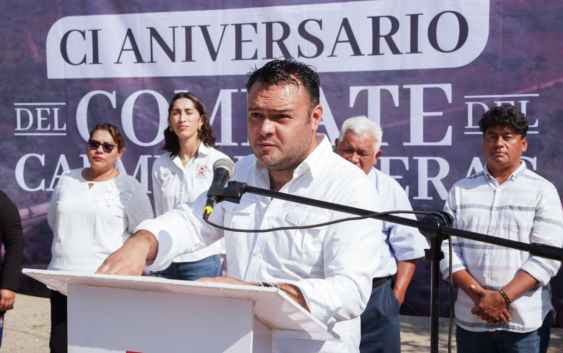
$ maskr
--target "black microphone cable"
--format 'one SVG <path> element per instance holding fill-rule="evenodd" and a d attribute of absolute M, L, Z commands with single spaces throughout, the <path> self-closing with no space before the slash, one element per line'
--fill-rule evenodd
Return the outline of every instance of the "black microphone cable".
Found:
<path fill-rule="evenodd" d="M 216 228 L 223 230 L 235 232 L 246 233 L 265 233 L 269 232 L 285 230 L 304 229 L 316 228 L 349 221 L 361 220 L 364 219 L 371 218 L 375 216 L 382 216 L 396 214 L 418 214 L 429 215 L 433 212 L 420 211 L 400 210 L 395 211 L 376 212 L 362 216 L 345 218 L 327 222 L 309 225 L 301 226 L 294 226 L 280 227 L 264 229 L 241 229 L 225 227 L 212 222 L 207 219 L 203 219 L 206 223 Z"/>
<path fill-rule="evenodd" d="M 264 229 L 245 229 L 231 228 L 219 225 L 212 222 L 208 219 L 203 220 L 208 224 L 219 229 L 228 231 L 244 233 L 264 233 L 283 230 L 306 229 L 321 227 L 344 222 L 364 219 L 371 218 L 375 216 L 381 216 L 399 214 L 431 215 L 434 212 L 421 211 L 399 210 L 395 211 L 377 212 L 362 216 L 345 218 L 333 221 L 303 226 L 296 226 L 280 227 Z M 449 313 L 449 322 L 448 345 L 448 352 L 451 353 L 452 341 L 453 317 L 453 290 L 452 267 L 452 247 L 451 236 L 448 234 L 449 244 Z"/>

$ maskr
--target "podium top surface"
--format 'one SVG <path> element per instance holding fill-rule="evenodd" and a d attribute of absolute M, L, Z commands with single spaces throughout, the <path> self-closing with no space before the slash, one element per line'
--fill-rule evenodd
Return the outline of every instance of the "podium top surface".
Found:
<path fill-rule="evenodd" d="M 254 317 L 272 329 L 276 331 L 276 335 L 297 338 L 303 338 L 328 341 L 339 341 L 340 337 L 323 323 L 314 317 L 282 291 L 276 288 L 269 288 L 239 285 L 212 283 L 204 283 L 143 276 L 126 276 L 91 274 L 29 269 L 24 269 L 23 273 L 66 295 L 68 285 L 76 285 L 123 289 L 146 292 L 176 293 L 190 295 L 219 297 L 255 301 Z"/>

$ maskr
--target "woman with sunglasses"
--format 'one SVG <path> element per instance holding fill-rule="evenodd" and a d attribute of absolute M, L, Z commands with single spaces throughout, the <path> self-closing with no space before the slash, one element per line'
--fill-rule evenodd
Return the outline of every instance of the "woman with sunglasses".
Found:
<path fill-rule="evenodd" d="M 152 208 L 149 199 L 140 183 L 133 177 L 121 173 L 114 167 L 125 151 L 125 141 L 118 128 L 110 124 L 100 124 L 91 131 L 89 140 L 86 146 L 86 153 L 91 167 L 71 170 L 62 175 L 52 196 L 48 211 L 48 222 L 54 234 L 52 246 L 52 259 L 47 269 L 51 270 L 87 273 L 92 274 L 110 254 L 119 249 L 143 220 L 153 218 Z M 56 291 L 51 291 L 51 333 L 50 344 L 51 352 L 67 352 L 67 297 Z"/>
<path fill-rule="evenodd" d="M 165 143 L 163 149 L 168 151 L 154 162 L 152 173 L 153 191 L 157 216 L 173 209 L 185 202 L 192 202 L 202 193 L 207 192 L 213 179 L 213 164 L 219 159 L 229 157 L 214 148 L 215 140 L 209 121 L 209 116 L 204 103 L 196 94 L 189 92 L 181 92 L 174 96 L 169 106 L 168 129 L 164 130 Z M 224 245 L 222 240 L 210 246 L 190 254 L 185 254 L 175 258 L 172 264 L 165 270 L 151 273 L 151 275 L 170 279 L 189 280 L 194 280 L 205 277 L 217 277 L 221 275 L 220 253 L 224 253 Z"/>

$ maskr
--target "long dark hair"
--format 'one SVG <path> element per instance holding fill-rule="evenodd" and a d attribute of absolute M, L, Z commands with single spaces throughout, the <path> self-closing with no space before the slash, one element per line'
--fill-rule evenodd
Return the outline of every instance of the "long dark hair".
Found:
<path fill-rule="evenodd" d="M 203 124 L 198 131 L 198 137 L 206 146 L 215 148 L 215 144 L 216 138 L 213 133 L 212 128 L 209 122 L 209 115 L 202 99 L 192 92 L 180 92 L 173 97 L 170 103 L 168 111 L 170 117 L 175 101 L 184 98 L 191 100 L 199 113 L 204 119 Z M 178 155 L 180 151 L 180 145 L 179 140 L 175 132 L 168 128 L 164 130 L 165 144 L 161 149 L 171 153 L 170 154 L 171 159 Z"/>

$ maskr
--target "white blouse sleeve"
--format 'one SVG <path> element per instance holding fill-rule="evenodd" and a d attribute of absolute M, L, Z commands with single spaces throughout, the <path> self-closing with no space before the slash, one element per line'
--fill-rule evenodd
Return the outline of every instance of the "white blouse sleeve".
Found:
<path fill-rule="evenodd" d="M 139 184 L 133 188 L 132 195 L 125 209 L 128 220 L 128 225 L 127 229 L 130 234 L 134 233 L 135 229 L 141 222 L 145 220 L 154 218 L 152 207 L 148 196 L 143 189 L 143 185 Z"/>

